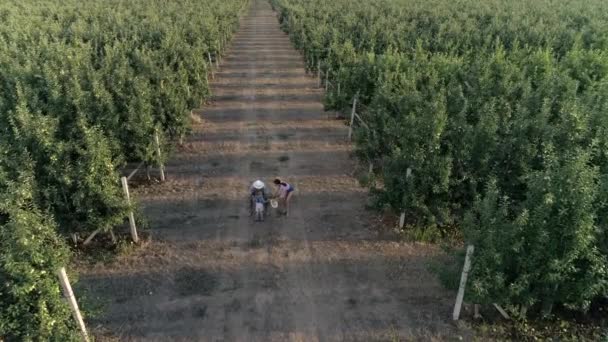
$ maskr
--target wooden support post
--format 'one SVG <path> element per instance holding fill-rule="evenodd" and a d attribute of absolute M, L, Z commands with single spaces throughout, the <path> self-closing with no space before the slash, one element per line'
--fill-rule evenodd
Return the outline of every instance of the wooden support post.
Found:
<path fill-rule="evenodd" d="M 128 215 L 130 227 L 130 231 L 133 242 L 137 243 L 139 242 L 133 210 L 132 212 L 131 208 Z M 121 179 L 122 185 L 126 200 L 129 205 L 131 204 L 130 200 L 130 196 L 128 187 L 128 183 L 126 177 L 122 177 Z"/>
<path fill-rule="evenodd" d="M 319 57 L 319 60 L 317 62 L 317 69 L 318 87 L 320 88 L 322 84 L 321 71 L 321 61 Z"/>
<path fill-rule="evenodd" d="M 405 211 L 403 211 L 402 213 L 401 211 L 399 222 L 399 227 L 401 230 L 404 226 L 405 220 Z M 412 174 L 412 169 L 408 167 L 406 170 L 406 180 L 410 178 Z M 405 207 L 405 194 L 404 196 L 404 203 L 403 203 Z"/>
<path fill-rule="evenodd" d="M 353 102 L 351 111 L 351 115 L 349 127 L 348 137 L 348 141 L 352 141 L 352 137 L 353 127 L 355 115 L 357 100 L 357 95 L 355 95 L 354 99 L 353 97 Z"/>
<path fill-rule="evenodd" d="M 510 316 L 507 313 L 502 307 L 495 303 L 493 303 L 493 305 L 502 316 L 504 318 L 508 320 L 510 320 Z"/>
<path fill-rule="evenodd" d="M 162 162 L 161 156 L 161 151 L 158 133 L 157 129 L 155 132 L 155 143 L 156 147 L 157 155 L 159 161 L 160 177 L 162 182 L 164 182 L 165 181 L 164 166 Z"/>
<path fill-rule="evenodd" d="M 220 62 L 221 50 L 221 46 L 219 42 L 218 42 L 216 46 L 217 50 L 216 51 L 216 66 L 219 71 Z"/>
<path fill-rule="evenodd" d="M 145 163 L 145 161 L 142 161 L 127 177 L 127 180 L 130 180 L 139 170 Z"/>
<path fill-rule="evenodd" d="M 115 244 L 116 244 L 117 240 L 116 241 L 116 237 L 112 229 L 109 232 L 111 239 L 112 243 Z"/>
<path fill-rule="evenodd" d="M 460 283 L 454 308 L 453 315 L 453 320 L 458 320 L 460 315 L 461 308 L 464 297 L 465 290 L 468 274 L 470 270 L 471 264 L 471 258 L 474 251 L 474 246 L 470 244 L 467 248 L 464 266 L 462 271 Z"/>
<path fill-rule="evenodd" d="M 87 237 L 83 243 L 83 245 L 88 245 L 93 239 L 100 231 L 102 229 L 96 229 L 96 230 L 92 232 L 89 236 L 90 237 Z"/>
<path fill-rule="evenodd" d="M 327 94 L 329 87 L 329 79 L 330 71 L 329 68 L 325 78 L 325 91 Z"/>
<path fill-rule="evenodd" d="M 74 318 L 79 326 L 83 341 L 88 342 L 89 340 L 88 334 L 80 311 L 66 272 L 65 268 L 61 267 L 57 272 L 57 275 L 63 291 L 64 296 L 68 302 L 72 312 Z"/>
<path fill-rule="evenodd" d="M 404 226 L 405 220 L 405 212 L 401 212 L 399 220 L 399 227 L 401 230 Z"/>
<path fill-rule="evenodd" d="M 480 305 L 478 304 L 474 304 L 474 318 L 477 319 L 481 319 L 482 317 L 480 313 L 479 314 L 479 309 Z"/>
<path fill-rule="evenodd" d="M 209 70 L 211 73 L 211 78 L 214 79 L 213 63 L 211 57 L 210 53 L 208 52 L 207 51 L 208 60 L 208 64 Z"/>
<path fill-rule="evenodd" d="M 340 96 L 341 94 L 341 87 L 340 82 L 337 82 L 337 95 Z"/>
<path fill-rule="evenodd" d="M 310 69 L 310 56 L 309 52 L 306 52 L 305 57 L 305 72 L 308 76 Z"/>
<path fill-rule="evenodd" d="M 523 305 L 522 305 L 520 309 L 519 314 L 520 318 L 524 318 L 525 320 L 527 313 L 527 307 Z"/>

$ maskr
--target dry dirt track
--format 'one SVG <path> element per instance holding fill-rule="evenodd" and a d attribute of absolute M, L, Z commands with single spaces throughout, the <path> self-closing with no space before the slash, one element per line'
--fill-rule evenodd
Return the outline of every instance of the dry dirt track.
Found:
<path fill-rule="evenodd" d="M 365 193 L 352 176 L 353 162 L 349 157 L 350 147 L 345 143 L 346 129 L 342 122 L 327 119 L 320 102 L 322 95 L 315 87 L 315 80 L 304 73 L 303 61 L 279 26 L 269 4 L 261 0 L 254 0 L 212 86 L 214 99 L 210 105 L 196 112 L 203 120 L 186 143 L 167 163 L 168 183 L 135 190 L 150 223 L 153 240 L 142 248 L 107 265 L 99 265 L 83 269 L 78 290 L 104 303 L 103 313 L 87 322 L 101 339 L 155 341 L 386 341 L 399 336 L 402 340 L 457 339 L 458 332 L 448 323 L 453 295 L 442 290 L 427 266 L 433 248 L 379 239 L 372 229 L 368 214 L 364 209 Z M 273 217 L 262 223 L 253 223 L 248 215 L 245 198 L 248 184 L 259 177 L 269 183 L 274 176 L 282 176 L 297 187 L 292 216 Z"/>

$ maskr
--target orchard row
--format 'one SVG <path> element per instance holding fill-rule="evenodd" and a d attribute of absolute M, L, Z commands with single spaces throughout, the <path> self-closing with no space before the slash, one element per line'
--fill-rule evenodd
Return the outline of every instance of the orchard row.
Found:
<path fill-rule="evenodd" d="M 358 112 L 364 123 L 355 130 L 356 153 L 364 163 L 373 165 L 369 177 L 365 177 L 379 207 L 390 207 L 397 213 L 405 212 L 406 229 L 426 238 L 457 234 L 476 247 L 467 298 L 476 303 L 498 303 L 518 314 L 551 312 L 556 305 L 585 311 L 592 302 L 608 297 L 608 26 L 608 2 L 575 0 L 566 5 L 561 1 L 492 0 L 481 2 L 473 0 L 352 0 L 323 1 L 273 0 L 283 27 L 306 58 L 309 68 L 319 70 L 330 83 L 326 97 L 326 109 L 347 110 L 356 95 L 362 109 Z"/>

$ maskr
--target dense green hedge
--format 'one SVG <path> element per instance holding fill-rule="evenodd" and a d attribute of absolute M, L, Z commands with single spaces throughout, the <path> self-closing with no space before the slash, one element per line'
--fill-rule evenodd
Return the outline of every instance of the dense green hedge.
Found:
<path fill-rule="evenodd" d="M 190 126 L 190 110 L 197 107 L 209 96 L 207 59 L 220 53 L 238 25 L 239 14 L 245 9 L 246 0 L 208 1 L 181 0 L 177 1 L 72 1 L 37 1 L 5 2 L 0 5 L 0 16 L 4 24 L 0 28 L 0 121 L 6 123 L 0 127 L 0 138 L 17 150 L 26 149 L 35 163 L 33 169 L 38 188 L 34 189 L 36 204 L 51 210 L 62 232 L 90 232 L 100 228 L 106 231 L 124 218 L 124 205 L 117 170 L 128 161 L 145 161 L 151 164 L 158 164 L 153 137 L 158 128 L 163 142 L 178 139 L 187 134 Z"/>
<path fill-rule="evenodd" d="M 120 187 L 119 170 L 129 161 L 144 161 L 150 164 L 158 164 L 153 137 L 158 129 L 163 149 L 167 150 L 170 142 L 183 137 L 190 130 L 190 110 L 197 107 L 209 97 L 208 74 L 208 57 L 220 55 L 238 25 L 240 15 L 246 8 L 248 0 L 186 0 L 164 1 L 27 0 L 0 2 L 0 146 L 0 340 L 17 341 L 65 341 L 74 338 L 74 325 L 61 296 L 55 272 L 69 261 L 64 237 L 73 232 L 85 236 L 96 230 L 106 231 L 125 221 L 127 206 Z"/>
<path fill-rule="evenodd" d="M 406 213 L 409 228 L 444 233 L 456 228 L 476 247 L 469 298 L 482 302 L 492 302 L 550 312 L 554 302 L 578 309 L 587 309 L 591 301 L 608 295 L 608 26 L 608 3 L 601 1 L 557 1 L 493 0 L 481 2 L 472 0 L 389 0 L 321 1 L 273 0 L 283 26 L 313 69 L 320 60 L 322 69 L 334 85 L 326 96 L 327 109 L 346 110 L 357 92 L 364 107 L 360 113 L 371 130 L 359 126 L 355 133 L 357 155 L 365 162 L 373 162 L 372 190 L 379 205 Z M 412 169 L 412 177 L 405 178 L 407 168 Z"/>
<path fill-rule="evenodd" d="M 66 341 L 77 340 L 75 325 L 67 304 L 63 299 L 56 275 L 56 271 L 68 262 L 69 252 L 57 233 L 55 224 L 50 215 L 37 207 L 33 199 L 36 185 L 32 175 L 32 161 L 26 153 L 11 155 L 12 161 L 19 164 L 20 171 L 10 170 L 5 163 L 0 163 L 0 339 L 7 341 Z M 5 146 L 0 143 L 0 154 L 3 158 L 7 155 Z"/>

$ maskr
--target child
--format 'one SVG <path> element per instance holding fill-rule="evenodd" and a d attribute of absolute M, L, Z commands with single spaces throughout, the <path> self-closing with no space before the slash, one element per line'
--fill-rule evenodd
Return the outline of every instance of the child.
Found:
<path fill-rule="evenodd" d="M 256 217 L 256 221 L 263 221 L 264 219 L 265 214 L 264 210 L 265 208 L 265 204 L 268 202 L 261 193 L 254 195 L 255 211 Z"/>

